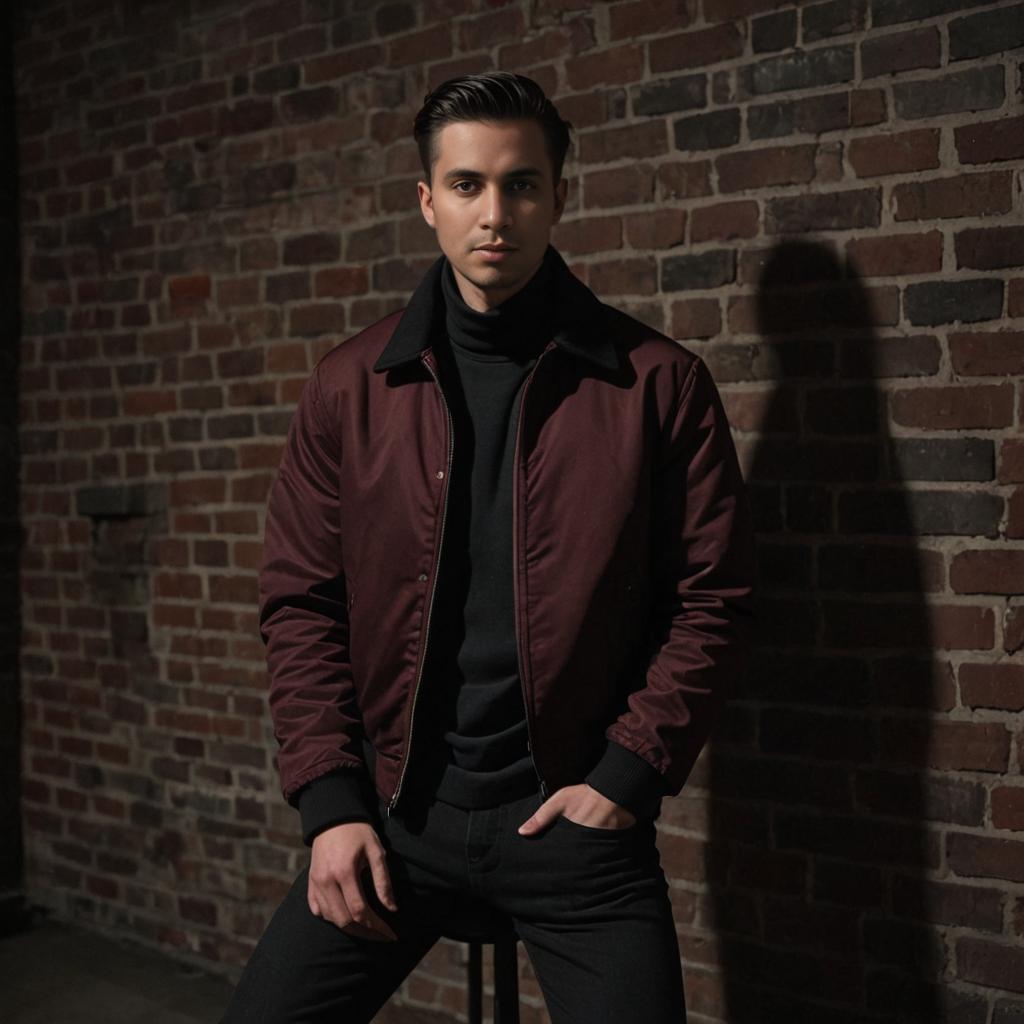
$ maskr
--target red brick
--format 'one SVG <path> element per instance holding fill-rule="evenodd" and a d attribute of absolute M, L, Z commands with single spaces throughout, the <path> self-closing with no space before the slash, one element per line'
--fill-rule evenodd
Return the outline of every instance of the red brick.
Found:
<path fill-rule="evenodd" d="M 368 45 L 349 48 L 320 57 L 307 60 L 304 65 L 304 80 L 306 85 L 315 85 L 344 78 L 349 75 L 366 71 L 381 65 L 384 60 L 384 47 L 377 42 Z"/>
<path fill-rule="evenodd" d="M 556 226 L 552 241 L 553 245 L 562 253 L 567 256 L 585 255 L 591 253 L 606 253 L 623 248 L 623 219 L 617 216 L 594 216 L 561 222 Z M 632 241 L 633 247 L 639 248 L 638 242 Z"/>
<path fill-rule="evenodd" d="M 1016 160 L 1024 158 L 1024 114 L 1016 117 L 1000 117 L 992 120 L 953 127 L 953 137 L 958 159 L 961 164 L 987 164 L 1002 160 Z"/>
<path fill-rule="evenodd" d="M 997 226 L 959 231 L 955 237 L 957 268 L 964 267 L 982 269 L 997 269 L 1024 266 L 1024 226 Z"/>
<path fill-rule="evenodd" d="M 609 26 L 611 39 L 616 40 L 650 34 L 663 35 L 667 27 L 682 28 L 694 19 L 694 9 L 691 0 L 626 0 L 609 6 Z"/>
<path fill-rule="evenodd" d="M 715 163 L 718 173 L 719 191 L 724 193 L 749 189 L 758 189 L 773 185 L 803 184 L 812 181 L 815 175 L 815 145 L 771 147 L 749 151 L 725 154 L 716 158 Z"/>
<path fill-rule="evenodd" d="M 654 171 L 650 166 L 640 164 L 626 166 L 609 170 L 590 172 L 584 175 L 583 186 L 584 200 L 588 208 L 599 208 L 625 205 L 632 206 L 652 201 L 654 190 Z"/>
<path fill-rule="evenodd" d="M 891 199 L 895 221 L 942 219 L 985 216 L 1009 213 L 1012 208 L 1012 171 L 994 171 L 943 177 L 929 180 L 893 184 Z"/>
<path fill-rule="evenodd" d="M 949 569 L 951 590 L 955 593 L 966 594 L 989 594 L 1012 595 L 1024 593 L 1024 551 L 999 548 L 961 551 L 952 556 Z"/>
<path fill-rule="evenodd" d="M 642 77 L 644 61 L 644 46 L 635 44 L 628 44 L 565 59 L 565 72 L 570 86 L 575 90 L 579 91 L 609 84 L 621 84 L 639 81 Z"/>
<path fill-rule="evenodd" d="M 666 208 L 658 211 L 635 213 L 625 215 L 623 220 L 626 236 L 631 247 L 636 250 L 645 251 L 671 248 L 684 243 L 687 219 L 687 211 L 677 208 Z"/>
<path fill-rule="evenodd" d="M 693 299 L 672 303 L 672 316 L 670 332 L 673 337 L 682 339 L 691 338 L 704 338 L 716 336 L 721 330 L 722 325 L 718 301 L 714 299 Z"/>
<path fill-rule="evenodd" d="M 1024 785 L 1015 786 L 996 786 L 991 792 L 992 821 L 994 828 L 1018 831 L 1024 831 Z"/>
<path fill-rule="evenodd" d="M 1007 501 L 1007 520 L 1005 533 L 1008 538 L 1024 538 L 1024 488 L 1017 488 L 1009 497 Z"/>
<path fill-rule="evenodd" d="M 862 136 L 851 139 L 848 146 L 848 159 L 856 175 L 861 178 L 934 169 L 940 166 L 938 151 L 940 136 L 939 128 L 929 128 L 869 137 Z"/>
<path fill-rule="evenodd" d="M 952 367 L 955 373 L 962 376 L 1007 375 L 1024 375 L 1024 331 L 998 331 L 994 332 L 952 332 L 949 337 L 949 343 Z"/>
<path fill-rule="evenodd" d="M 1012 944 L 994 942 L 968 936 L 961 936 L 956 941 L 957 976 L 960 981 L 998 990 L 1024 993 L 1024 949 Z"/>
<path fill-rule="evenodd" d="M 744 48 L 744 35 L 740 25 L 727 19 L 719 19 L 715 11 L 716 20 L 724 20 L 723 24 L 668 36 L 662 35 L 652 40 L 649 45 L 650 70 L 655 73 L 686 68 L 697 68 L 717 63 L 741 56 Z"/>
<path fill-rule="evenodd" d="M 993 429 L 1012 425 L 1014 396 L 1012 384 L 1001 385 L 947 386 L 926 386 L 895 390 L 890 397 L 893 420 L 902 426 L 938 429 Z"/>
<path fill-rule="evenodd" d="M 659 164 L 656 171 L 660 197 L 666 200 L 694 198 L 713 194 L 710 179 L 711 163 L 708 159 L 686 163 L 676 162 L 664 162 Z"/>
<path fill-rule="evenodd" d="M 630 125 L 612 127 L 587 133 L 581 136 L 579 142 L 579 158 L 582 164 L 608 163 L 627 157 L 636 159 L 660 156 L 668 152 L 668 142 L 663 122 L 656 120 Z"/>
<path fill-rule="evenodd" d="M 846 254 L 852 269 L 858 276 L 865 277 L 895 276 L 938 273 L 941 269 L 943 240 L 941 231 L 934 230 L 923 234 L 914 233 L 850 239 L 846 246 Z"/>
<path fill-rule="evenodd" d="M 690 241 L 695 244 L 710 241 L 722 241 L 740 238 L 755 238 L 759 230 L 759 206 L 755 200 L 732 201 L 694 208 L 691 215 Z"/>
<path fill-rule="evenodd" d="M 1011 711 L 1024 711 L 1024 665 L 1012 664 L 965 663 L 960 666 L 958 674 L 963 705 L 970 708 L 989 708 Z"/>
<path fill-rule="evenodd" d="M 887 95 L 885 90 L 879 89 L 867 89 L 863 88 L 850 90 L 849 97 L 850 123 L 851 127 L 862 127 L 880 124 L 886 120 L 887 112 Z"/>
<path fill-rule="evenodd" d="M 369 280 L 367 268 L 363 266 L 325 268 L 317 271 L 314 277 L 314 293 L 317 298 L 334 297 L 344 297 L 360 294 L 366 294 L 369 290 Z"/>
<path fill-rule="evenodd" d="M 1024 440 L 1005 438 L 999 445 L 999 451 L 997 465 L 997 478 L 1000 483 L 1024 483 Z"/>
<path fill-rule="evenodd" d="M 387 51 L 387 65 L 391 67 L 403 67 L 412 64 L 420 65 L 451 57 L 452 53 L 452 28 L 450 24 L 442 23 L 403 36 L 390 42 Z"/>
<path fill-rule="evenodd" d="M 459 50 L 470 51 L 481 49 L 490 49 L 496 39 L 523 38 L 526 33 L 526 25 L 523 12 L 520 8 L 511 6 L 461 20 L 456 23 Z"/>
<path fill-rule="evenodd" d="M 168 295 L 173 300 L 185 300 L 208 299 L 211 293 L 211 281 L 208 275 L 198 275 L 190 277 L 173 278 L 168 281 Z"/>
<path fill-rule="evenodd" d="M 1003 724 L 992 722 L 971 722 L 939 721 L 931 724 L 927 747 L 927 763 L 931 768 L 954 771 L 1006 772 L 1009 762 L 1011 733 Z M 902 728 L 902 723 L 894 723 L 893 743 L 898 747 L 901 743 L 906 744 L 906 737 L 901 741 L 899 734 Z"/>

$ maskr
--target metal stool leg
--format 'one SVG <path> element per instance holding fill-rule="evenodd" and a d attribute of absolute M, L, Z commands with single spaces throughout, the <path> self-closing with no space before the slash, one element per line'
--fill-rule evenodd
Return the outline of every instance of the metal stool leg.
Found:
<path fill-rule="evenodd" d="M 518 973 L 517 940 L 515 936 L 497 939 L 494 948 L 494 977 L 495 981 L 494 1024 L 519 1024 Z"/>
<path fill-rule="evenodd" d="M 468 975 L 468 1024 L 482 1024 L 483 1020 L 482 1001 L 482 958 L 481 943 L 477 941 L 469 941 Z"/>

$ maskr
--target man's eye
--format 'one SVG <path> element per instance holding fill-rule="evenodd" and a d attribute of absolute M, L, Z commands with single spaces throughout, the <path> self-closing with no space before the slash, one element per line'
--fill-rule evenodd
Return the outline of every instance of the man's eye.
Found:
<path fill-rule="evenodd" d="M 469 181 L 458 181 L 453 186 L 454 189 L 463 193 L 464 194 L 469 194 L 460 187 L 466 185 L 473 187 L 476 183 Z M 534 185 L 525 179 L 512 182 L 511 185 L 525 185 L 527 189 L 533 189 Z"/>

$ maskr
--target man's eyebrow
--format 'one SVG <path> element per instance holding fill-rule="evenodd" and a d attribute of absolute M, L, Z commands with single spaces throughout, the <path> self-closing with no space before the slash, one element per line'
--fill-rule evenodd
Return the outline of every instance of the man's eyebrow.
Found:
<path fill-rule="evenodd" d="M 444 177 L 444 181 L 449 181 L 459 178 L 469 178 L 480 179 L 484 177 L 481 172 L 466 168 L 456 168 L 446 173 Z M 504 178 L 535 177 L 542 177 L 542 171 L 535 167 L 523 167 L 511 171 L 506 174 Z"/>

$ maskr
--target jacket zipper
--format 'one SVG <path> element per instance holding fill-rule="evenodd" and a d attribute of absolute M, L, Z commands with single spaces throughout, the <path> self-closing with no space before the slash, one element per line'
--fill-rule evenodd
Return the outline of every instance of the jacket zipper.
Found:
<path fill-rule="evenodd" d="M 444 489 L 441 524 L 438 545 L 431 571 L 433 577 L 430 598 L 424 626 L 424 636 L 414 689 L 405 748 L 405 758 L 395 793 L 386 808 L 386 817 L 390 818 L 398 800 L 411 757 L 411 743 L 416 703 L 425 663 L 426 646 L 429 640 L 430 623 L 437 582 L 438 568 L 443 541 L 451 475 L 454 443 L 454 431 L 451 413 L 440 382 L 440 378 L 425 358 L 421 357 L 434 379 L 446 411 L 448 422 L 448 459 Z"/>
<path fill-rule="evenodd" d="M 518 522 L 519 502 L 518 497 L 520 440 L 523 428 L 523 415 L 526 393 L 541 360 L 551 343 L 541 352 L 523 385 L 520 397 L 513 461 L 513 561 L 514 607 L 517 656 L 528 736 L 527 746 L 539 785 L 542 800 L 546 800 L 549 795 L 548 787 L 537 766 L 532 733 L 530 704 L 527 698 L 521 638 L 519 596 Z"/>

